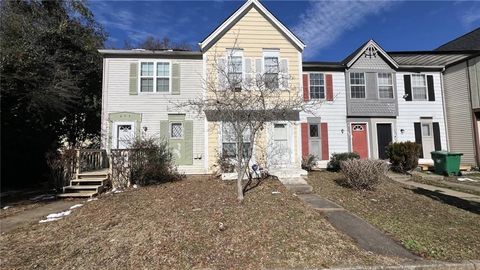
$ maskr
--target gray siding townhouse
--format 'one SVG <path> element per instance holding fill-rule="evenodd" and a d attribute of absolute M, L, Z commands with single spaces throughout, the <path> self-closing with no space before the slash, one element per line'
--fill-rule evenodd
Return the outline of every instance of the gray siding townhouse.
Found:
<path fill-rule="evenodd" d="M 464 54 L 463 58 L 446 66 L 444 73 L 444 87 L 446 106 L 446 115 L 449 139 L 449 146 L 451 151 L 463 153 L 462 163 L 476 166 L 480 166 L 480 27 L 439 47 L 434 51 L 439 55 Z"/>

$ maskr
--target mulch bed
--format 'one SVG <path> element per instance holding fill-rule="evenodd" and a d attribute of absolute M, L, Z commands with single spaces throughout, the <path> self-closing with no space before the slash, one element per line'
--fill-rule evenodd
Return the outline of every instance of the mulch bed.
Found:
<path fill-rule="evenodd" d="M 473 205 L 461 200 L 453 200 L 434 193 L 407 187 L 388 179 L 383 180 L 375 191 L 356 191 L 340 185 L 343 176 L 339 173 L 325 172 L 314 172 L 309 175 L 309 184 L 313 186 L 315 192 L 341 205 L 392 236 L 410 250 L 426 258 L 450 261 L 459 261 L 471 259 L 480 259 L 480 204 Z"/>
<path fill-rule="evenodd" d="M 255 269 L 267 267 L 321 267 L 355 265 L 394 264 L 400 261 L 396 258 L 378 256 L 359 249 L 350 238 L 338 232 L 318 213 L 307 207 L 276 180 L 269 180 L 247 193 L 245 200 L 241 205 L 235 199 L 235 184 L 204 176 L 196 176 L 177 182 L 129 190 L 122 193 L 105 195 L 73 211 L 71 215 L 59 221 L 22 227 L 0 236 L 1 269 L 103 269 L 160 269 L 185 269 L 205 267 L 223 269 Z M 280 190 L 280 195 L 271 193 Z"/>

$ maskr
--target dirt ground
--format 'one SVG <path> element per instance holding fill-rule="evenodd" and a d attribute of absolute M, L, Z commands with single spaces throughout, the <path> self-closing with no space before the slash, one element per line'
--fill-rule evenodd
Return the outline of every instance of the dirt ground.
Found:
<path fill-rule="evenodd" d="M 385 232 L 401 243 L 409 250 L 426 258 L 450 261 L 459 261 L 471 259 L 480 259 L 480 205 L 449 197 L 436 193 L 407 187 L 385 178 L 375 191 L 355 191 L 339 184 L 343 177 L 341 173 L 321 172 L 314 172 L 309 174 L 308 183 L 314 187 L 314 192 L 341 205 L 350 211 L 358 215 Z"/>
<path fill-rule="evenodd" d="M 221 269 L 255 269 L 269 267 L 318 267 L 383 264 L 398 264 L 400 259 L 375 255 L 359 249 L 350 238 L 338 232 L 318 213 L 304 205 L 297 197 L 290 193 L 276 180 L 269 180 L 247 193 L 245 200 L 241 205 L 235 200 L 235 184 L 203 176 L 196 176 L 182 181 L 129 190 L 122 193 L 105 195 L 73 211 L 71 215 L 58 221 L 21 227 L 0 236 L 0 249 L 2 269 L 70 269 L 74 268 L 89 269 L 100 268 L 115 269 L 119 268 L 142 269 L 178 269 L 207 267 Z M 281 194 L 271 194 L 277 190 Z"/>

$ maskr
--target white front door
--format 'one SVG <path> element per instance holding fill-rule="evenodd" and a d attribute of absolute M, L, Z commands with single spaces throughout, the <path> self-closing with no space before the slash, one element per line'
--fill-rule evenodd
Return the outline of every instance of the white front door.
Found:
<path fill-rule="evenodd" d="M 125 149 L 129 148 L 135 137 L 135 134 L 134 127 L 133 123 L 115 123 L 114 138 L 112 147 L 116 149 Z"/>
<path fill-rule="evenodd" d="M 433 133 L 432 122 L 430 121 L 424 121 L 426 122 L 421 122 L 422 144 L 423 156 L 425 159 L 431 159 L 431 152 L 435 150 L 434 143 Z"/>
<path fill-rule="evenodd" d="M 286 123 L 274 123 L 273 126 L 273 143 L 270 155 L 271 159 L 270 163 L 275 166 L 285 166 L 290 164 L 290 160 L 291 152 L 289 144 L 288 127 Z"/>

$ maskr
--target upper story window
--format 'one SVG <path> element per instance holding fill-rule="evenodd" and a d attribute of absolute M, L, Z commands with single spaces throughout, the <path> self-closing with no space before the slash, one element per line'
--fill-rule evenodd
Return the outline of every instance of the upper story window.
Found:
<path fill-rule="evenodd" d="M 140 62 L 140 92 L 170 92 L 170 73 L 171 75 L 170 66 L 170 62 L 161 61 L 151 62 Z"/>
<path fill-rule="evenodd" d="M 264 50 L 263 56 L 264 60 L 264 77 L 265 87 L 269 89 L 278 89 L 279 87 L 279 74 L 280 70 L 279 59 L 279 50 Z"/>
<path fill-rule="evenodd" d="M 393 88 L 393 81 L 392 74 L 390 73 L 378 73 L 377 76 L 378 88 L 379 94 L 379 98 L 390 98 L 390 99 L 394 97 Z"/>
<path fill-rule="evenodd" d="M 238 49 L 233 49 L 228 51 L 227 74 L 229 85 L 233 90 L 241 90 L 242 86 L 241 86 L 243 75 L 243 51 Z"/>
<path fill-rule="evenodd" d="M 310 99 L 324 99 L 325 97 L 325 85 L 324 74 L 322 73 L 310 73 L 309 78 L 310 76 Z"/>
<path fill-rule="evenodd" d="M 363 73 L 350 73 L 350 82 L 351 98 L 365 98 L 366 85 L 365 82 L 365 74 Z"/>
<path fill-rule="evenodd" d="M 413 100 L 427 100 L 427 89 L 425 75 L 421 74 L 412 74 L 411 76 L 411 80 L 412 92 Z"/>

